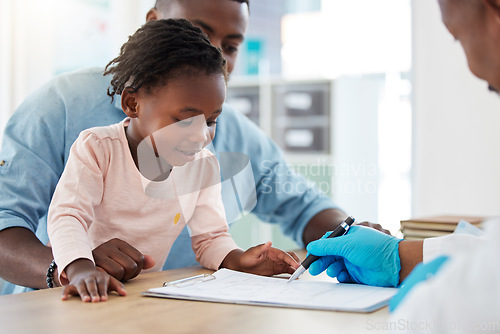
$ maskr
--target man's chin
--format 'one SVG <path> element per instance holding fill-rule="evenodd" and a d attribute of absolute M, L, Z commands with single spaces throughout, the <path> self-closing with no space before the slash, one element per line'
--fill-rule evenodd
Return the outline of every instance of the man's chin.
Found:
<path fill-rule="evenodd" d="M 492 92 L 494 92 L 498 94 L 500 94 L 500 91 L 493 86 L 494 85 L 488 84 L 488 90 Z"/>

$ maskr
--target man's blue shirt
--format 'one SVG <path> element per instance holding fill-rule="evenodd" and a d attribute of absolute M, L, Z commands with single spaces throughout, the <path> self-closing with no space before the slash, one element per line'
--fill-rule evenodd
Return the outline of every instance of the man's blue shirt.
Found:
<path fill-rule="evenodd" d="M 46 230 L 46 214 L 53 193 L 68 158 L 70 148 L 82 130 L 92 127 L 112 124 L 120 121 L 126 116 L 120 108 L 119 98 L 113 103 L 107 94 L 110 78 L 102 76 L 102 68 L 92 68 L 57 76 L 26 99 L 13 114 L 5 129 L 0 159 L 4 164 L 0 168 L 0 230 L 11 227 L 24 227 L 32 230 L 45 245 L 48 240 Z M 216 152 L 239 152 L 249 157 L 254 177 L 257 200 L 252 212 L 263 221 L 279 225 L 283 233 L 302 246 L 302 236 L 305 227 L 311 218 L 319 212 L 336 206 L 329 198 L 313 187 L 283 187 L 287 184 L 308 184 L 303 176 L 296 174 L 290 169 L 277 145 L 245 116 L 224 105 L 223 111 L 217 122 L 216 134 L 213 144 Z M 185 228 L 174 244 L 163 269 L 170 269 L 197 264 L 194 257 L 188 232 Z M 3 293 L 11 293 L 13 285 L 7 284 Z"/>

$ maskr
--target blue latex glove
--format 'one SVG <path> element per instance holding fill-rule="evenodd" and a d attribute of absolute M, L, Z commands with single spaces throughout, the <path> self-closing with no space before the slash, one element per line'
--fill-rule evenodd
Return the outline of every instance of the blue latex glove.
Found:
<path fill-rule="evenodd" d="M 441 256 L 425 264 L 421 263 L 417 265 L 404 281 L 400 289 L 396 295 L 390 300 L 389 307 L 390 311 L 394 311 L 400 303 L 414 286 L 419 283 L 425 281 L 435 275 L 446 261 L 448 260 L 448 256 Z"/>
<path fill-rule="evenodd" d="M 326 269 L 327 274 L 332 277 L 337 277 L 338 281 L 344 283 L 359 283 L 376 286 L 386 286 L 393 287 L 398 286 L 399 282 L 400 263 L 399 252 L 399 242 L 402 240 L 373 229 L 361 226 L 352 226 L 346 235 L 329 239 L 325 239 L 328 234 L 321 239 L 313 242 L 307 245 L 307 251 L 311 254 L 322 257 L 309 266 L 309 271 L 311 275 L 318 275 Z"/>

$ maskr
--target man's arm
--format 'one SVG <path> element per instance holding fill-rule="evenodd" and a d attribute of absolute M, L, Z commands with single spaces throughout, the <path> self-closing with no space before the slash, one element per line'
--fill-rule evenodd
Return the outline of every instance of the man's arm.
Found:
<path fill-rule="evenodd" d="M 6 280 L 14 284 L 38 289 L 47 288 L 46 276 L 49 265 L 53 259 L 52 249 L 42 244 L 35 234 L 28 229 L 20 227 L 12 227 L 0 231 L 0 252 L 3 254 L 0 257 L 0 276 Z M 145 256 L 126 242 L 119 239 L 112 239 L 100 245 L 93 250 L 93 256 L 97 266 L 122 282 L 137 276 L 143 270 L 151 267 L 155 264 L 153 260 L 150 256 Z M 54 284 L 59 286 L 59 281 L 54 278 Z M 52 276 L 57 277 L 57 272 Z M 25 261 L 20 261 L 20 259 L 25 259 Z"/>
<path fill-rule="evenodd" d="M 303 241 L 305 245 L 313 241 L 321 238 L 327 231 L 331 231 L 335 229 L 347 216 L 342 210 L 338 209 L 328 209 L 320 212 L 315 215 L 309 222 L 306 226 L 304 230 L 303 237 Z"/>
<path fill-rule="evenodd" d="M 64 147 L 64 104 L 57 96 L 56 89 L 47 84 L 25 100 L 9 120 L 5 129 L 0 159 L 4 162 L 0 168 L 0 238 L 0 276 L 11 283 L 36 288 L 46 287 L 45 277 L 47 269 L 52 259 L 51 249 L 45 246 L 43 232 L 40 240 L 35 234 L 39 226 L 39 219 L 46 214 L 53 190 L 64 167 L 63 157 Z M 49 102 L 48 96 L 52 96 L 52 101 Z"/>
<path fill-rule="evenodd" d="M 336 228 L 347 216 L 331 199 L 308 181 L 303 175 L 296 173 L 286 161 L 282 152 L 276 144 L 245 116 L 235 111 L 228 105 L 224 105 L 224 110 L 219 118 L 216 135 L 213 142 L 216 152 L 238 152 L 243 153 L 250 158 L 255 184 L 257 199 L 257 203 L 252 212 L 262 221 L 278 224 L 284 234 L 292 239 L 298 244 L 303 246 L 312 241 L 320 238 L 323 234 Z M 377 224 L 365 223 L 361 223 L 388 233 Z"/>
<path fill-rule="evenodd" d="M 245 116 L 237 112 L 228 105 L 224 105 L 224 110 L 219 118 L 216 135 L 213 142 L 216 152 L 239 152 L 245 154 L 250 160 L 255 183 L 257 202 L 254 208 L 249 208 L 260 220 L 279 225 L 283 234 L 294 240 L 297 244 L 303 246 L 305 242 L 320 236 L 325 232 L 341 222 L 345 217 L 340 218 L 335 203 L 315 187 L 303 176 L 293 171 L 284 158 L 283 154 L 276 144 Z M 315 215 L 318 215 L 308 232 L 304 234 L 306 225 Z M 331 219 L 332 216 L 337 217 L 333 223 Z"/>
<path fill-rule="evenodd" d="M 309 222 L 306 226 L 304 230 L 303 239 L 304 244 L 306 245 L 310 242 L 320 239 L 326 232 L 334 230 L 347 216 L 345 212 L 339 209 L 328 209 L 320 212 L 315 215 Z M 370 227 L 389 235 L 391 234 L 388 230 L 384 229 L 381 225 L 368 222 L 362 222 L 356 224 L 359 225 Z"/>
<path fill-rule="evenodd" d="M 12 227 L 0 231 L 0 252 L 3 256 L 0 256 L 0 276 L 10 282 L 19 285 L 35 288 L 47 288 L 46 277 L 47 269 L 53 258 L 51 248 L 43 245 L 33 232 L 28 229 L 21 227 Z M 59 283 L 54 280 L 54 283 Z"/>

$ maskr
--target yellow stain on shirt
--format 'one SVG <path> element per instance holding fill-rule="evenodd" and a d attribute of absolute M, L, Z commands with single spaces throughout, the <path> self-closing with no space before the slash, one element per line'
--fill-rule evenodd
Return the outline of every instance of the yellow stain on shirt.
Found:
<path fill-rule="evenodd" d="M 174 224 L 177 224 L 180 219 L 180 213 L 177 213 L 175 216 L 174 220 Z"/>

